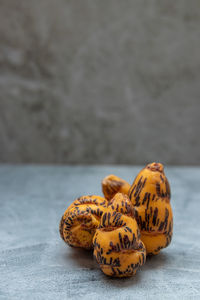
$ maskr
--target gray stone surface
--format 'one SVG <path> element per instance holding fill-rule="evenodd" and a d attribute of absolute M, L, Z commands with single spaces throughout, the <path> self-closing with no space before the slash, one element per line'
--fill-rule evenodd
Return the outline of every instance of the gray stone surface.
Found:
<path fill-rule="evenodd" d="M 101 194 L 100 182 L 103 177 L 111 172 L 132 182 L 139 169 L 135 167 L 120 167 L 116 166 L 108 167 L 39 167 L 28 166 L 24 167 L 0 166 L 0 291 L 0 299 L 130 299 L 200 299 L 200 231 L 199 224 L 200 193 L 199 188 L 200 168 L 166 168 L 166 174 L 171 184 L 172 192 L 172 204 L 174 215 L 174 233 L 172 244 L 158 255 L 147 260 L 146 264 L 137 272 L 136 276 L 129 279 L 114 279 L 104 276 L 93 259 L 92 252 L 69 248 L 59 237 L 58 226 L 61 216 L 66 208 L 76 197 L 86 194 Z"/>
<path fill-rule="evenodd" d="M 1 0 L 0 21 L 0 162 L 102 163 L 129 163 L 137 164 L 157 160 L 170 164 L 199 164 L 200 160 L 199 118 L 200 106 L 200 58 L 199 54 L 200 44 L 200 2 L 196 0 L 159 1 L 155 0 L 143 1 L 99 0 L 36 0 L 32 1 L 22 0 Z"/>

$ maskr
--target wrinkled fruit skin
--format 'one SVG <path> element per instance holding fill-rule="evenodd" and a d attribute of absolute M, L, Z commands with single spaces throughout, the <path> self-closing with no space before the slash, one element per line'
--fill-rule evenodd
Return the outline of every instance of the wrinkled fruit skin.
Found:
<path fill-rule="evenodd" d="M 93 195 L 91 196 L 83 196 L 75 200 L 68 208 L 61 219 L 59 228 L 62 239 L 69 245 L 73 247 L 79 247 L 87 249 L 91 249 L 94 247 L 92 242 L 96 229 L 99 225 L 100 220 L 101 216 L 106 208 L 107 204 L 107 200 L 99 196 Z"/>
<path fill-rule="evenodd" d="M 129 196 L 134 207 L 136 211 L 136 219 L 140 229 L 141 235 L 141 239 L 145 245 L 147 252 L 147 254 L 152 255 L 158 254 L 162 248 L 167 247 L 170 243 L 172 238 L 173 228 L 173 216 L 172 209 L 170 203 L 170 187 L 167 179 L 164 173 L 164 169 L 162 164 L 157 163 L 153 163 L 148 165 L 143 169 L 139 173 L 133 183 L 129 191 Z"/>
<path fill-rule="evenodd" d="M 107 211 L 115 211 L 120 213 L 131 217 L 135 217 L 135 210 L 130 200 L 127 195 L 121 193 L 117 193 L 110 201 L 108 201 L 107 207 Z"/>
<path fill-rule="evenodd" d="M 121 193 L 128 194 L 128 192 L 131 186 L 129 183 L 122 179 L 114 175 L 109 175 L 103 179 L 102 182 L 102 190 L 104 195 L 107 200 L 111 200 L 115 195 L 115 194 L 119 192 Z"/>
<path fill-rule="evenodd" d="M 112 201 L 111 206 L 109 203 L 107 211 L 103 213 L 99 226 L 95 233 L 93 241 L 94 245 L 94 256 L 99 264 L 101 269 L 106 275 L 116 277 L 126 277 L 134 275 L 139 267 L 145 263 L 146 259 L 146 250 L 144 245 L 140 238 L 140 232 L 135 218 L 134 217 L 134 209 L 128 197 L 122 194 L 116 194 L 115 198 Z M 116 203 L 114 202 L 116 197 Z"/>

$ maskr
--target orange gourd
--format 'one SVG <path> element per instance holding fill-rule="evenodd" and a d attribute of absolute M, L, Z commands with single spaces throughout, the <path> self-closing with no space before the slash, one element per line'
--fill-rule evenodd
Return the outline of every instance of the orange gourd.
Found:
<path fill-rule="evenodd" d="M 170 191 L 170 187 L 167 179 L 164 172 L 164 168 L 162 164 L 158 163 L 152 163 L 147 165 L 144 169 L 142 169 L 136 177 L 128 193 L 132 203 L 136 211 L 136 216 L 137 222 L 139 226 L 141 234 L 141 238 L 145 245 L 146 246 L 147 254 L 158 254 L 162 248 L 167 247 L 170 243 L 172 238 L 173 228 L 173 215 L 170 200 L 171 195 Z"/>
<path fill-rule="evenodd" d="M 100 224 L 95 233 L 93 241 L 94 245 L 94 256 L 99 264 L 101 269 L 106 275 L 116 277 L 125 277 L 134 275 L 139 267 L 145 263 L 146 257 L 146 250 L 144 245 L 140 238 L 140 233 L 134 214 L 134 209 L 129 199 L 126 195 L 119 193 L 118 192 L 108 205 L 108 207 L 101 217 Z"/>
<path fill-rule="evenodd" d="M 94 195 L 90 196 L 83 196 L 75 200 L 68 208 L 61 219 L 59 228 L 60 230 L 60 234 L 63 240 L 69 245 L 73 247 L 78 247 L 87 249 L 91 249 L 93 246 L 92 242 L 96 229 L 99 225 L 100 220 L 101 216 L 106 208 L 107 204 L 107 200 L 99 196 Z"/>

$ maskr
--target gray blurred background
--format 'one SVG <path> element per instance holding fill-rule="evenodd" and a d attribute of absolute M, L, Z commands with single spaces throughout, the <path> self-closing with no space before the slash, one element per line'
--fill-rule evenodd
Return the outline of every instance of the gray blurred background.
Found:
<path fill-rule="evenodd" d="M 200 122 L 200 0 L 153 1 L 92 0 L 0 0 L 0 162 L 19 163 L 34 163 L 113 164 L 143 164 L 153 161 L 159 161 L 166 164 L 187 165 L 200 165 L 200 140 L 199 136 Z"/>

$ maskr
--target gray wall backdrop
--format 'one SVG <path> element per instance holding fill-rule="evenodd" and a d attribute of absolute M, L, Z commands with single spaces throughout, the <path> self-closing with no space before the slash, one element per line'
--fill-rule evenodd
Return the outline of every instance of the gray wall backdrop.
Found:
<path fill-rule="evenodd" d="M 200 164 L 200 158 L 200 34 L 200 0 L 152 1 L 116 0 L 0 0 L 0 162 L 23 163 L 109 163 L 142 164 L 152 161 L 160 161 L 167 164 Z"/>

